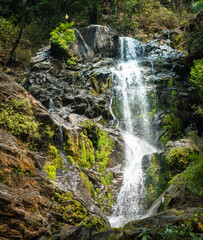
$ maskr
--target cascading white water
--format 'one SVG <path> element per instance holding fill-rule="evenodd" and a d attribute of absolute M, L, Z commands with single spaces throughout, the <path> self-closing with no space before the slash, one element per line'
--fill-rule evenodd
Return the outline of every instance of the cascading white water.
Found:
<path fill-rule="evenodd" d="M 136 130 L 141 132 L 142 137 L 147 137 L 149 134 L 149 122 L 147 117 L 148 105 L 146 90 L 146 87 L 143 82 L 142 74 L 142 70 L 139 64 L 139 59 L 142 59 L 144 52 L 144 45 L 138 41 L 131 38 L 121 37 L 120 40 L 120 45 L 121 59 L 116 68 L 112 69 L 114 99 L 118 99 L 122 109 L 118 127 L 122 133 L 125 144 L 125 167 L 123 175 L 123 182 L 117 197 L 117 202 L 114 208 L 113 214 L 109 218 L 112 227 L 119 227 L 132 220 L 140 218 L 144 213 L 142 205 L 142 199 L 144 188 L 142 166 L 142 159 L 145 154 L 149 154 L 154 152 L 157 150 L 140 138 L 136 136 Z"/>

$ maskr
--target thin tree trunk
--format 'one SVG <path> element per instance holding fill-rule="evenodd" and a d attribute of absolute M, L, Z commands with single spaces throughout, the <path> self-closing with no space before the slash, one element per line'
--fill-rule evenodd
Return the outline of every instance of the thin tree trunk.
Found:
<path fill-rule="evenodd" d="M 96 4 L 94 4 L 92 8 L 89 8 L 89 14 L 90 24 L 98 24 L 98 10 Z"/>
<path fill-rule="evenodd" d="M 21 26 L 20 31 L 17 38 L 13 44 L 13 46 L 9 56 L 8 57 L 6 62 L 6 66 L 7 66 L 12 62 L 13 56 L 17 47 L 18 47 L 20 41 L 23 33 L 24 27 L 25 16 L 27 3 L 30 1 L 28 0 L 24 0 L 24 3 L 22 11 L 22 15 Z"/>

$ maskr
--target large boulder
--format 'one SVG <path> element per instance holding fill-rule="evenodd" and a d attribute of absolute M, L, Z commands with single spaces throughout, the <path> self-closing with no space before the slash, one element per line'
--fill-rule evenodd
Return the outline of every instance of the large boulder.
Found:
<path fill-rule="evenodd" d="M 76 35 L 76 40 L 72 46 L 71 47 L 70 52 L 67 51 L 63 49 L 56 44 L 51 43 L 51 55 L 54 57 L 63 61 L 67 60 L 70 56 L 70 53 L 77 56 L 79 60 L 85 60 L 93 58 L 96 56 L 105 57 L 117 57 L 118 55 L 119 37 L 120 34 L 114 29 L 110 27 L 99 25 L 92 25 L 79 29 L 74 29 L 75 37 Z"/>
<path fill-rule="evenodd" d="M 102 57 L 114 57 L 118 56 L 119 35 L 119 34 L 115 29 L 106 26 L 96 25 L 90 25 L 90 26 L 83 28 L 80 29 L 80 32 L 88 46 L 92 49 L 95 54 L 95 55 L 99 55 Z"/>

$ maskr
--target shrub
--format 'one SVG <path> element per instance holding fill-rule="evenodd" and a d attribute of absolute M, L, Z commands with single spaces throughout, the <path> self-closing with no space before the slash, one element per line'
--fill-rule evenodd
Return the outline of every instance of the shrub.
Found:
<path fill-rule="evenodd" d="M 189 54 L 194 58 L 192 59 L 196 58 L 194 59 L 202 58 L 203 52 L 203 46 L 202 42 L 203 36 L 203 24 L 201 23 L 200 22 L 200 26 L 195 27 L 186 37 L 186 43 Z"/>
<path fill-rule="evenodd" d="M 67 22 L 65 23 L 61 23 L 59 27 L 58 27 L 50 33 L 51 37 L 50 39 L 51 43 L 57 44 L 59 46 L 67 51 L 69 51 L 71 44 L 73 44 L 76 39 L 74 32 L 74 30 L 70 29 L 74 24 L 74 22 L 69 23 Z"/>
<path fill-rule="evenodd" d="M 203 9 L 203 0 L 198 0 L 200 1 L 196 1 L 191 4 L 191 9 L 190 7 L 191 12 L 192 12 L 196 13 L 202 9 Z"/>
<path fill-rule="evenodd" d="M 10 50 L 12 46 L 12 42 L 13 42 L 16 36 L 16 29 L 14 25 L 8 20 L 7 20 L 4 18 L 0 17 L 0 52 L 2 52 L 6 53 Z"/>

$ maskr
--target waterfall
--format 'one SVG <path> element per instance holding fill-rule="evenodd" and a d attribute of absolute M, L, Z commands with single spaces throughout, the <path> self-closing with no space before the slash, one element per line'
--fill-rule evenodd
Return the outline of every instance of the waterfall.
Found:
<path fill-rule="evenodd" d="M 112 227 L 119 227 L 132 220 L 141 218 L 144 214 L 144 210 L 142 206 L 142 198 L 144 189 L 144 185 L 142 167 L 142 159 L 145 154 L 151 154 L 157 150 L 144 140 L 149 138 L 150 128 L 149 120 L 147 116 L 148 108 L 147 94 L 146 87 L 143 80 L 142 71 L 140 64 L 144 56 L 145 49 L 145 45 L 136 40 L 126 37 L 120 37 L 120 60 L 117 66 L 112 69 L 112 80 L 113 88 L 112 112 L 118 123 L 118 127 L 123 136 L 125 144 L 125 166 L 123 174 L 123 182 L 117 197 L 117 201 L 113 209 L 113 214 L 109 218 Z M 115 105 L 120 114 L 115 114 Z"/>

